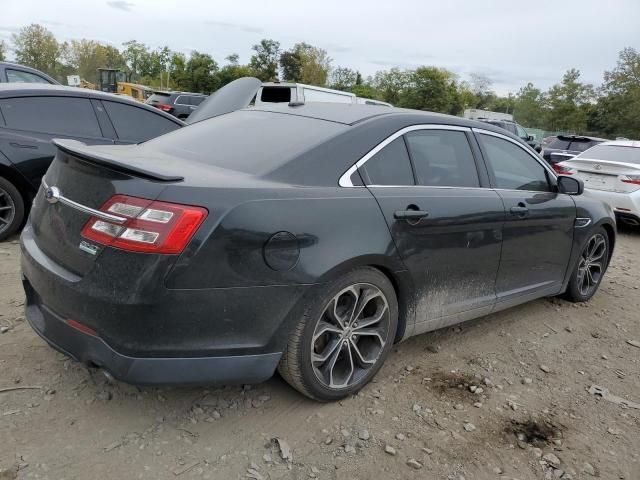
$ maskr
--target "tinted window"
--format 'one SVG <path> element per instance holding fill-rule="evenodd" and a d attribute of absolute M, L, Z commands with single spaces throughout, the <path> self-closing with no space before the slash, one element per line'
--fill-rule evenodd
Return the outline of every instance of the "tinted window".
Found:
<path fill-rule="evenodd" d="M 102 101 L 113 125 L 119 140 L 126 142 L 139 143 L 161 135 L 179 128 L 177 124 L 155 113 L 136 106 L 107 101 Z"/>
<path fill-rule="evenodd" d="M 370 185 L 414 185 L 414 180 L 410 162 L 405 143 L 401 136 L 390 143 L 372 157 L 364 164 L 363 169 Z"/>
<path fill-rule="evenodd" d="M 605 160 L 628 163 L 640 164 L 640 147 L 633 147 L 617 145 L 597 145 L 576 157 L 577 158 L 582 158 L 600 160 Z"/>
<path fill-rule="evenodd" d="M 548 148 L 552 149 L 556 149 L 567 150 L 570 144 L 570 140 L 558 138 L 556 138 L 549 143 Z"/>
<path fill-rule="evenodd" d="M 497 188 L 534 191 L 550 191 L 545 168 L 529 154 L 520 147 L 504 139 L 482 134 L 479 137 L 488 158 L 488 162 L 494 174 Z"/>
<path fill-rule="evenodd" d="M 517 136 L 521 138 L 525 139 L 528 137 L 528 133 L 519 125 L 516 125 L 517 132 Z"/>
<path fill-rule="evenodd" d="M 425 130 L 407 133 L 406 137 L 414 167 L 418 184 L 430 186 L 444 186 L 479 187 L 479 181 L 475 162 L 465 133 L 458 131 L 434 130 Z"/>
<path fill-rule="evenodd" d="M 161 93 L 155 92 L 148 97 L 147 103 L 168 103 L 170 98 L 170 94 L 166 93 Z"/>
<path fill-rule="evenodd" d="M 54 134 L 68 135 L 78 137 L 98 137 L 102 136 L 93 107 L 88 99 L 65 97 L 24 97 L 0 100 L 0 106 L 8 128 Z"/>
<path fill-rule="evenodd" d="M 193 96 L 195 97 L 191 97 L 191 104 L 195 106 L 197 106 L 201 104 L 204 100 L 207 97 L 201 96 Z"/>
<path fill-rule="evenodd" d="M 242 110 L 201 121 L 145 143 L 143 147 L 151 149 L 150 154 L 164 153 L 204 164 L 260 176 L 280 168 L 296 157 L 349 128 L 342 124 L 299 116 L 258 111 Z M 335 172 L 336 183 L 343 171 Z"/>
<path fill-rule="evenodd" d="M 261 102 L 289 102 L 291 99 L 291 87 L 274 87 L 270 86 L 268 87 L 263 87 L 261 95 Z"/>
<path fill-rule="evenodd" d="M 575 140 L 571 142 L 569 150 L 574 151 L 583 152 L 590 148 L 598 143 L 598 142 L 593 141 L 589 140 Z"/>
<path fill-rule="evenodd" d="M 192 105 L 191 99 L 192 97 L 184 95 L 180 95 L 178 96 L 177 96 L 174 102 L 175 104 L 188 105 Z"/>
<path fill-rule="evenodd" d="M 11 69 L 6 69 L 7 80 L 8 82 L 31 83 L 42 83 L 49 84 L 52 83 L 40 76 L 36 74 L 28 72 Z"/>

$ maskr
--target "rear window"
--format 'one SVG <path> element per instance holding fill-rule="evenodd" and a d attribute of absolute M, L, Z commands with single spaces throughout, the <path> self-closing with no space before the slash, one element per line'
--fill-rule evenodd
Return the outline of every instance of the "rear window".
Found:
<path fill-rule="evenodd" d="M 154 102 L 160 103 L 164 103 L 168 102 L 171 94 L 167 93 L 154 93 L 148 98 L 147 102 L 150 103 Z"/>
<path fill-rule="evenodd" d="M 287 163 L 291 159 L 347 129 L 346 125 L 306 117 L 268 112 L 242 110 L 196 123 L 143 144 L 140 148 L 148 148 L 186 159 L 218 167 L 261 176 L 273 171 Z"/>
<path fill-rule="evenodd" d="M 263 87 L 260 98 L 262 102 L 276 103 L 283 102 L 290 102 L 291 98 L 291 87 Z"/>
<path fill-rule="evenodd" d="M 583 152 L 600 142 L 595 141 L 591 140 L 581 140 L 576 141 L 572 141 L 569 150 L 574 151 Z"/>
<path fill-rule="evenodd" d="M 599 160 L 604 160 L 636 164 L 640 164 L 640 147 L 633 147 L 614 145 L 596 145 L 575 158 L 585 158 Z"/>
<path fill-rule="evenodd" d="M 556 138 L 550 142 L 547 148 L 553 149 L 568 150 L 570 144 L 570 140 L 566 139 Z"/>

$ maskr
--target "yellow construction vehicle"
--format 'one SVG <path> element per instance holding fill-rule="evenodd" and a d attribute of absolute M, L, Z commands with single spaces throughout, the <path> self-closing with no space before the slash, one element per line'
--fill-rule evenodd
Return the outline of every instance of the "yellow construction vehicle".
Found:
<path fill-rule="evenodd" d="M 117 93 L 120 94 L 127 95 L 139 101 L 144 102 L 153 94 L 153 90 L 148 87 L 143 85 L 126 82 L 121 82 L 117 81 Z"/>

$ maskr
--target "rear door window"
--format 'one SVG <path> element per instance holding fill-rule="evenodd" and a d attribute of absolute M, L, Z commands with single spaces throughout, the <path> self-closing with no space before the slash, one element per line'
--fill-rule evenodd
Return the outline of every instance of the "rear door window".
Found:
<path fill-rule="evenodd" d="M 103 104 L 111 120 L 119 140 L 124 142 L 139 143 L 177 129 L 179 125 L 151 111 L 132 105 L 108 101 L 103 101 Z"/>
<path fill-rule="evenodd" d="M 370 185 L 402 186 L 409 185 L 414 185 L 414 179 L 410 161 L 404 139 L 399 137 L 387 145 L 368 160 L 365 163 L 362 168 L 366 181 Z"/>
<path fill-rule="evenodd" d="M 417 184 L 428 186 L 459 187 L 479 187 L 479 179 L 475 162 L 466 134 L 460 131 L 442 130 L 419 130 L 406 134 L 407 142 L 415 170 Z"/>
<path fill-rule="evenodd" d="M 191 105 L 196 106 L 200 105 L 204 100 L 207 97 L 201 96 L 195 96 L 191 97 Z"/>
<path fill-rule="evenodd" d="M 36 132 L 77 137 L 101 137 L 102 135 L 94 110 L 89 99 L 69 97 L 20 97 L 0 100 L 0 108 L 8 128 Z"/>
<path fill-rule="evenodd" d="M 51 82 L 43 77 L 39 75 L 29 72 L 12 69 L 8 68 L 5 70 L 8 82 L 27 83 L 39 83 L 50 84 Z"/>
<path fill-rule="evenodd" d="M 488 164 L 494 175 L 496 188 L 512 190 L 540 191 L 545 192 L 551 191 L 545 168 L 535 159 L 522 148 L 507 140 L 501 138 L 479 133 L 478 137 L 487 157 Z"/>

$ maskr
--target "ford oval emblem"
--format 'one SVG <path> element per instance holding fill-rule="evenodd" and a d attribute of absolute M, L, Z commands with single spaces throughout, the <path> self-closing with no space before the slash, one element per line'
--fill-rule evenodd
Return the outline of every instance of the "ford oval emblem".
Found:
<path fill-rule="evenodd" d="M 44 192 L 44 196 L 48 203 L 53 204 L 57 202 L 58 202 L 60 194 L 58 188 L 54 187 L 47 187 Z"/>

